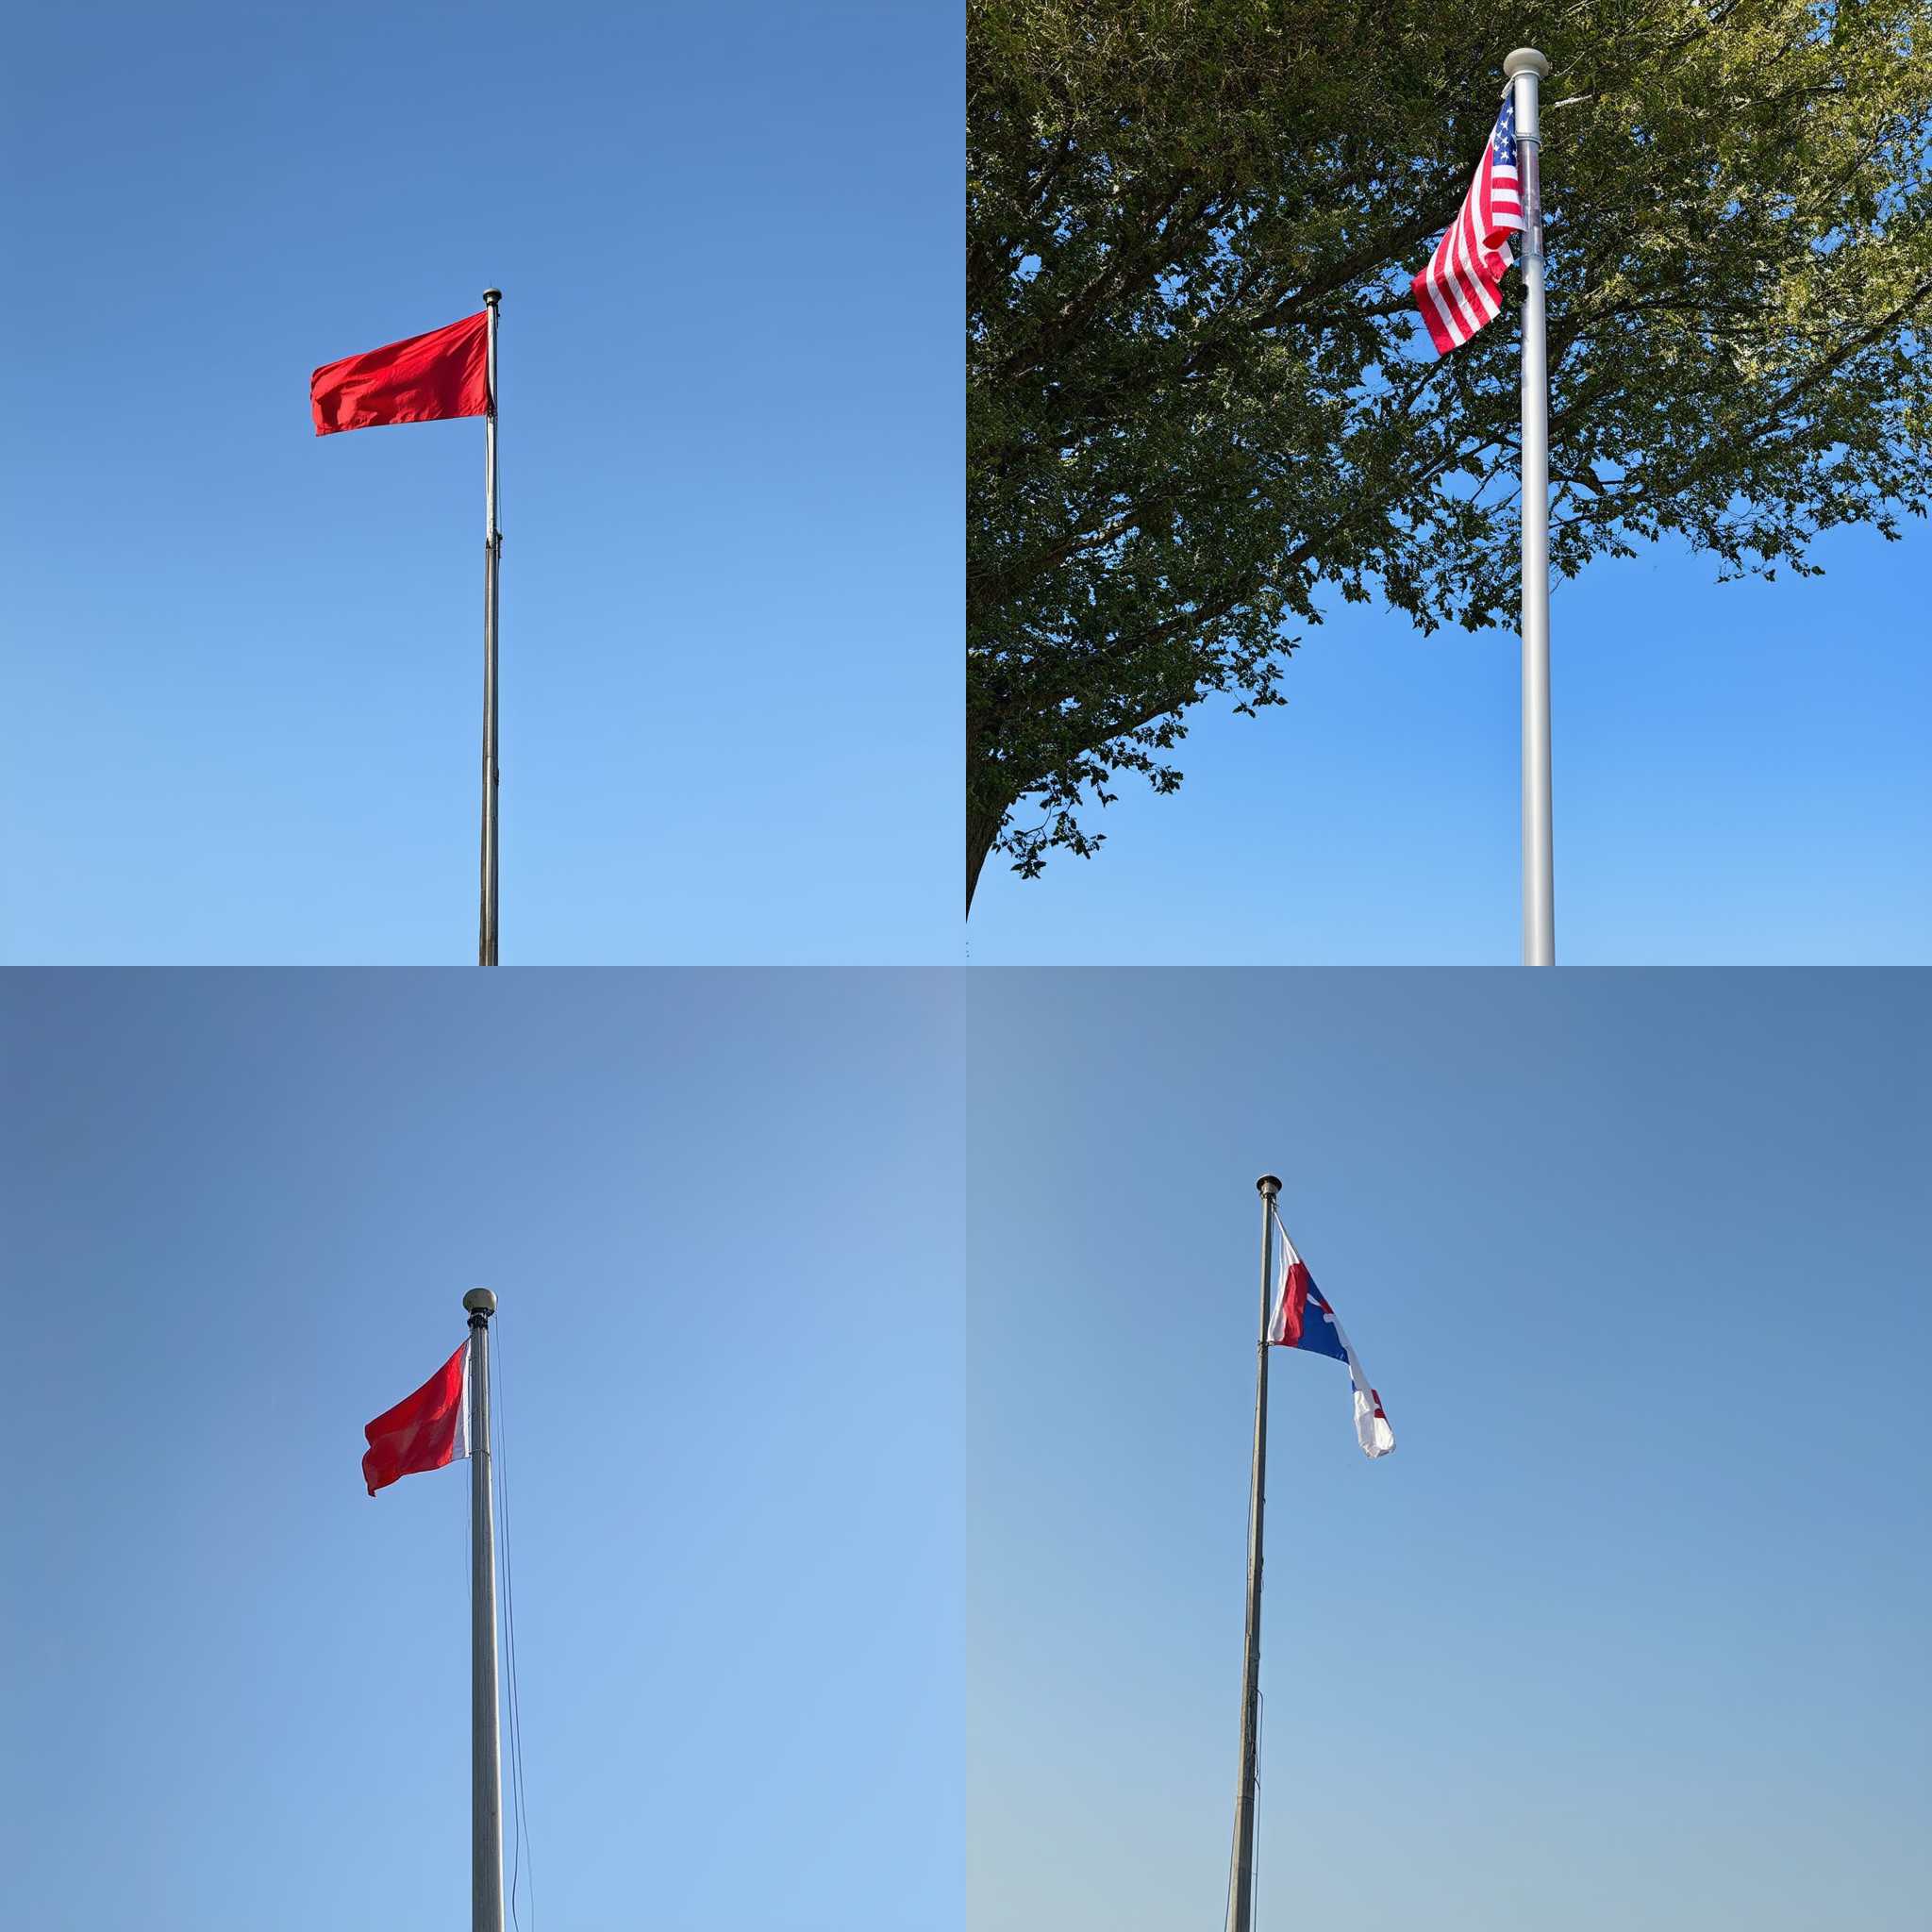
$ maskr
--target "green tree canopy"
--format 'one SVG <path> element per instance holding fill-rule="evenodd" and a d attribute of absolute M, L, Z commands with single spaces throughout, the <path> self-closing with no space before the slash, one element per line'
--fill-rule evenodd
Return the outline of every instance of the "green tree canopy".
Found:
<path fill-rule="evenodd" d="M 1424 629 L 1516 622 L 1518 336 L 1510 308 L 1470 345 L 1438 360 L 1414 316 L 1407 283 L 1457 210 L 1496 110 L 1505 52 L 1530 43 L 1548 55 L 1542 175 L 1547 243 L 1553 565 L 1564 575 L 1670 530 L 1714 557 L 1723 575 L 1802 572 L 1818 531 L 1858 519 L 1895 538 L 1901 511 L 1924 515 L 1929 488 L 1923 329 L 1932 294 L 1927 144 L 1932 142 L 1932 0 L 1584 0 L 1507 15 L 1457 0 L 1418 8 L 1332 0 L 969 0 L 968 896 L 993 848 L 1032 876 L 1052 849 L 1092 850 L 1091 811 L 1124 771 L 1172 791 L 1187 708 L 1219 691 L 1245 710 L 1278 702 L 1281 670 L 1324 591 L 1383 601 Z"/>

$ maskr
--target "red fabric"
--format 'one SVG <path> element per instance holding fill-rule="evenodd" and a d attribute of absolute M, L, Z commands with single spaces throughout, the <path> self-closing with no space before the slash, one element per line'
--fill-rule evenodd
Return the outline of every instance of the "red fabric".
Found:
<path fill-rule="evenodd" d="M 1284 1283 L 1272 1339 L 1276 1346 L 1298 1347 L 1301 1339 L 1310 1278 L 1309 1270 L 1298 1257 L 1291 1266 Z"/>
<path fill-rule="evenodd" d="M 463 1419 L 464 1369 L 467 1341 L 430 1379 L 402 1402 L 366 1425 L 365 1434 L 370 1445 L 361 1461 L 370 1495 L 405 1474 L 444 1467 L 457 1457 Z"/>
<path fill-rule="evenodd" d="M 344 358 L 317 369 L 311 376 L 311 407 L 317 435 L 365 427 L 488 414 L 490 403 L 488 380 L 488 310 L 445 327 Z"/>

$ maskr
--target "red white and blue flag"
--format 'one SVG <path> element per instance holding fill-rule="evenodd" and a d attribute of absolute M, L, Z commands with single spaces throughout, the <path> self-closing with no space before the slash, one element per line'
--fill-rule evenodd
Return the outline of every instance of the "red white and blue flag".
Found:
<path fill-rule="evenodd" d="M 1507 236 L 1525 230 L 1523 191 L 1519 175 L 1513 88 L 1506 98 L 1457 218 L 1442 237 L 1427 267 L 1411 280 L 1415 300 L 1439 355 L 1465 343 L 1501 310 L 1500 285 L 1513 258 Z"/>
<path fill-rule="evenodd" d="M 1360 1446 L 1371 1458 L 1386 1456 L 1396 1446 L 1378 1391 L 1370 1385 L 1330 1304 L 1317 1287 L 1276 1213 L 1274 1220 L 1282 1246 L 1282 1267 L 1267 1338 L 1274 1344 L 1323 1355 L 1347 1364 L 1352 1383 L 1356 1428 Z"/>

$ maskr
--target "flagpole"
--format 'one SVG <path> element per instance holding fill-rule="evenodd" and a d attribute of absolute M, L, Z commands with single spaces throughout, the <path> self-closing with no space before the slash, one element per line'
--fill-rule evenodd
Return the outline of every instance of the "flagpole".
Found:
<path fill-rule="evenodd" d="M 1551 71 L 1546 58 L 1534 49 L 1516 49 L 1507 57 L 1503 69 L 1514 91 L 1516 139 L 1524 207 L 1521 393 L 1522 448 L 1522 895 L 1524 964 L 1542 967 L 1555 964 L 1551 708 L 1548 603 L 1548 405 L 1542 226 L 1540 189 L 1540 83 Z"/>
<path fill-rule="evenodd" d="M 489 408 L 486 417 L 486 541 L 484 708 L 482 767 L 482 818 L 479 964 L 492 967 L 498 964 L 498 741 L 497 724 L 498 593 L 501 543 L 497 501 L 497 337 L 501 291 L 486 290 Z"/>
<path fill-rule="evenodd" d="M 462 1297 L 469 1315 L 469 1436 L 471 1473 L 471 1587 L 473 1691 L 473 1932 L 503 1932 L 503 1857 L 494 1548 L 490 1423 L 488 1324 L 496 1307 L 495 1294 L 487 1289 L 473 1289 Z"/>
<path fill-rule="evenodd" d="M 1252 1458 L 1240 1762 L 1234 1848 L 1235 1866 L 1231 1932 L 1252 1932 L 1256 1816 L 1258 1778 L 1259 1664 L 1263 1526 L 1265 1493 L 1270 1304 L 1273 1281 L 1274 1208 L 1282 1183 L 1269 1174 L 1256 1182 L 1262 1200 L 1262 1238 L 1256 1408 Z"/>

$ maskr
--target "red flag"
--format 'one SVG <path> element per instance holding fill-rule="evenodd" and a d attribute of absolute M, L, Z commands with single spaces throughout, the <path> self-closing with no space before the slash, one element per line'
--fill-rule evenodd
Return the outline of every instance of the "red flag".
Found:
<path fill-rule="evenodd" d="M 361 1461 L 370 1496 L 405 1474 L 440 1468 L 469 1456 L 467 1404 L 467 1341 L 427 1382 L 402 1402 L 366 1425 L 365 1434 L 370 1445 Z"/>
<path fill-rule="evenodd" d="M 365 427 L 480 415 L 489 413 L 488 310 L 443 327 L 317 368 L 311 377 L 311 407 L 317 435 Z"/>

